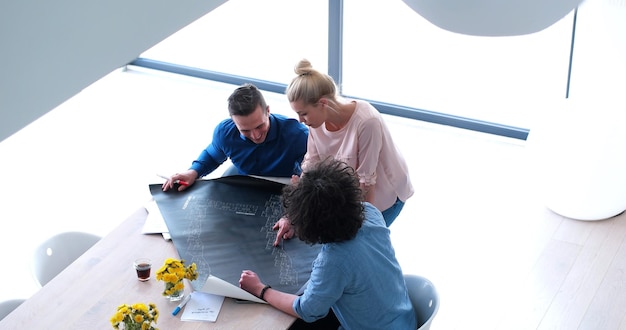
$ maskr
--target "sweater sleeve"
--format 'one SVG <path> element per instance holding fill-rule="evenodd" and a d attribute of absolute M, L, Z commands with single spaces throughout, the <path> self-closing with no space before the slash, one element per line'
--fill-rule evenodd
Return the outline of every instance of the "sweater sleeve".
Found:
<path fill-rule="evenodd" d="M 382 123 L 376 118 L 371 118 L 363 122 L 357 133 L 358 135 L 358 165 L 356 169 L 360 182 L 361 183 L 367 185 L 376 185 L 376 172 L 383 144 L 383 130 Z"/>
<path fill-rule="evenodd" d="M 223 138 L 224 134 L 221 133 L 222 124 L 220 124 L 214 130 L 212 142 L 200 154 L 196 160 L 194 160 L 190 168 L 194 170 L 198 173 L 198 178 L 202 177 L 209 174 L 226 161 L 227 157 L 223 150 Z"/>

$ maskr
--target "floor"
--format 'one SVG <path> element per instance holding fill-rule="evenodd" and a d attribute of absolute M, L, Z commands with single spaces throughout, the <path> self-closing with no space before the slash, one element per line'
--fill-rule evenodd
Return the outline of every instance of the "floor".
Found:
<path fill-rule="evenodd" d="M 436 285 L 442 303 L 431 329 L 626 329 L 626 214 L 602 221 L 578 221 L 564 218 L 548 210 L 541 201 L 540 184 L 530 169 L 527 142 L 389 116 L 384 117 L 408 162 L 416 192 L 391 228 L 394 245 L 404 272 L 424 275 Z M 6 186 L 0 193 L 0 218 L 8 227 L 0 245 L 6 270 L 0 274 L 5 287 L 0 294 L 0 300 L 28 297 L 37 291 L 29 270 L 29 257 L 38 242 L 57 232 L 75 230 L 105 235 L 150 198 L 147 184 L 162 182 L 157 173 L 170 174 L 186 168 L 210 140 L 213 126 L 227 116 L 226 99 L 235 86 L 177 76 L 132 67 L 127 70 L 116 70 L 26 128 L 0 143 L 0 174 Z M 282 95 L 264 93 L 272 112 L 294 116 Z M 210 176 L 219 176 L 224 166 Z"/>

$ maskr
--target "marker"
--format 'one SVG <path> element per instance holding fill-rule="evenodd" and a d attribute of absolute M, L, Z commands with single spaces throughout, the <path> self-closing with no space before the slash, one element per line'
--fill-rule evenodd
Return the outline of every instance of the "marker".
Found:
<path fill-rule="evenodd" d="M 187 303 L 190 300 L 191 296 L 191 292 L 190 294 L 186 296 L 180 304 L 172 311 L 172 315 L 176 316 L 180 311 Z"/>
<path fill-rule="evenodd" d="M 177 183 L 185 186 L 189 186 L 189 183 L 185 181 L 181 180 L 177 180 L 173 183 Z M 159 174 L 156 175 L 166 180 L 168 180 L 171 178 L 166 176 Z"/>

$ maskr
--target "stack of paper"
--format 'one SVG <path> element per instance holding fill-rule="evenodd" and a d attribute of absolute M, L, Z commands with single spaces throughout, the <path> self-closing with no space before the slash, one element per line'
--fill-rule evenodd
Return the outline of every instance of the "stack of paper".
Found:
<path fill-rule="evenodd" d="M 153 199 L 152 201 L 148 202 L 145 207 L 148 213 L 146 220 L 142 229 L 142 234 L 162 234 L 165 240 L 170 240 L 171 238 L 168 228 L 165 221 L 162 216 L 160 211 L 156 203 Z"/>

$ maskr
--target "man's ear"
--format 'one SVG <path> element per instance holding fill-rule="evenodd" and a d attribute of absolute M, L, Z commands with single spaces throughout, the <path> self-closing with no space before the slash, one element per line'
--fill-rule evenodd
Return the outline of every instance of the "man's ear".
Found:
<path fill-rule="evenodd" d="M 269 116 L 270 111 L 270 107 L 268 104 L 266 107 L 266 114 L 268 114 Z"/>

